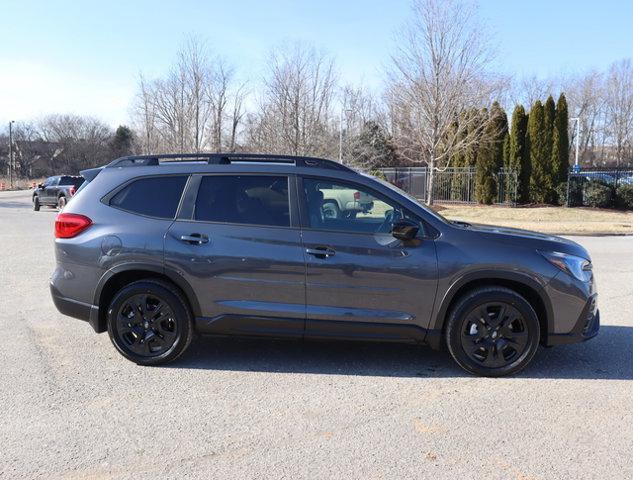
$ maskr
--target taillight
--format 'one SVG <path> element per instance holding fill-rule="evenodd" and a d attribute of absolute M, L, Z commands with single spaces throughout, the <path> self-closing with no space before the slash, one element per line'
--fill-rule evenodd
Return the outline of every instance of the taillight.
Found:
<path fill-rule="evenodd" d="M 74 195 L 76 192 L 76 188 L 75 186 L 72 186 L 69 188 L 69 192 L 70 196 L 74 196 Z"/>
<path fill-rule="evenodd" d="M 68 213 L 61 213 L 57 215 L 55 222 L 55 238 L 71 238 L 78 235 L 89 227 L 92 223 L 91 219 L 83 215 Z"/>
<path fill-rule="evenodd" d="M 354 192 L 354 199 L 355 201 L 359 201 L 361 196 L 361 195 L 359 191 L 355 191 L 357 192 Z"/>

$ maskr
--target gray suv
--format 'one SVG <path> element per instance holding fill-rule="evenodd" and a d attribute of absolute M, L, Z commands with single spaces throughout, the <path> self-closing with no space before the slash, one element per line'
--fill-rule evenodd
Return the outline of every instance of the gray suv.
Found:
<path fill-rule="evenodd" d="M 530 362 L 540 344 L 548 346 L 582 341 L 597 335 L 599 324 L 596 289 L 589 255 L 582 246 L 562 238 L 520 230 L 450 222 L 390 184 L 329 160 L 278 155 L 234 154 L 126 156 L 100 168 L 82 172 L 87 181 L 55 220 L 57 266 L 51 278 L 51 293 L 59 312 L 88 321 L 96 332 L 108 332 L 114 346 L 125 357 L 141 365 L 156 365 L 174 360 L 186 350 L 196 332 L 203 334 L 407 342 L 447 349 L 459 366 L 476 375 L 499 376 L 517 372 Z M 349 215 L 331 215 L 324 209 L 326 194 L 334 189 L 341 196 L 363 199 L 368 207 Z"/>

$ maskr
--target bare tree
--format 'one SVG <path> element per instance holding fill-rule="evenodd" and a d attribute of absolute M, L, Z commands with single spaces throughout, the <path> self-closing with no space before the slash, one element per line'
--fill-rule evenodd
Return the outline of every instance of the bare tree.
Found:
<path fill-rule="evenodd" d="M 246 93 L 244 86 L 237 84 L 233 68 L 222 58 L 211 56 L 203 42 L 193 36 L 185 44 L 178 54 L 176 63 L 172 66 L 167 76 L 153 81 L 147 81 L 144 77 L 140 77 L 137 97 L 134 110 L 136 124 L 141 131 L 144 151 L 193 151 L 197 152 L 210 149 L 221 151 L 227 146 L 234 149 L 240 124 L 244 115 L 243 106 Z"/>
<path fill-rule="evenodd" d="M 230 152 L 234 152 L 236 150 L 237 142 L 237 138 L 239 131 L 239 126 L 241 125 L 245 115 L 245 110 L 244 103 L 247 96 L 248 96 L 247 84 L 245 81 L 234 90 L 232 101 L 232 112 L 230 124 L 230 129 L 229 142 L 227 147 Z"/>
<path fill-rule="evenodd" d="M 135 120 L 135 126 L 140 134 L 142 152 L 146 154 L 157 151 L 158 143 L 156 124 L 156 109 L 154 100 L 155 94 L 153 83 L 146 80 L 143 75 L 139 75 L 138 91 L 132 109 L 132 115 Z"/>
<path fill-rule="evenodd" d="M 612 64 L 609 71 L 606 83 L 607 94 L 605 105 L 608 116 L 608 122 L 607 126 L 615 153 L 616 165 L 631 157 L 631 152 L 633 141 L 633 66 L 629 58 Z"/>
<path fill-rule="evenodd" d="M 513 104 L 520 104 L 525 105 L 529 109 L 532 104 L 538 100 L 542 101 L 550 95 L 554 96 L 556 80 L 549 78 L 540 78 L 534 75 L 529 76 L 525 76 L 514 82 L 513 81 L 511 99 L 513 100 Z"/>
<path fill-rule="evenodd" d="M 393 71 L 390 76 L 389 100 L 391 114 L 396 118 L 393 122 L 394 133 L 401 155 L 411 162 L 428 164 L 429 169 L 427 195 L 427 203 L 432 204 L 435 169 L 449 165 L 450 159 L 476 142 L 484 126 L 468 120 L 475 117 L 463 113 L 488 105 L 500 89 L 499 83 L 492 80 L 488 70 L 492 57 L 485 32 L 476 21 L 474 7 L 455 0 L 414 0 L 412 18 L 404 30 L 397 50 L 393 57 Z"/>
<path fill-rule="evenodd" d="M 273 152 L 295 154 L 309 154 L 330 156 L 335 152 L 333 148 L 333 128 L 332 107 L 336 86 L 336 77 L 333 59 L 323 53 L 319 53 L 315 49 L 297 43 L 287 47 L 274 50 L 270 56 L 268 73 L 264 80 L 264 89 L 261 96 L 257 113 L 249 117 L 249 143 L 251 148 Z"/>
<path fill-rule="evenodd" d="M 596 159 L 596 146 L 604 143 L 604 113 L 605 97 L 604 78 L 602 74 L 596 71 L 591 71 L 580 76 L 565 81 L 562 89 L 566 92 L 571 116 L 580 120 L 580 139 L 576 139 L 576 130 L 574 122 L 570 122 L 570 147 L 579 141 L 579 147 L 580 159 L 594 163 Z"/>
<path fill-rule="evenodd" d="M 55 148 L 53 154 L 48 158 L 50 171 L 64 170 L 70 173 L 76 173 L 80 170 L 104 164 L 111 160 L 110 155 L 109 141 L 113 135 L 110 128 L 98 119 L 91 117 L 68 114 L 66 115 L 49 115 L 38 122 L 39 136 L 42 141 Z"/>

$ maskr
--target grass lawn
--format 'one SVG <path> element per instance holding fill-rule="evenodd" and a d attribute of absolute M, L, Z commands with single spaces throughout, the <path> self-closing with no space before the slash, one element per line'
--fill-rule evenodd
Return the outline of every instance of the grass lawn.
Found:
<path fill-rule="evenodd" d="M 633 234 L 633 212 L 586 208 L 544 207 L 521 207 L 513 208 L 497 206 L 463 205 L 442 204 L 433 207 L 443 216 L 452 220 L 461 220 L 471 223 L 486 224 L 519 228 L 554 234 L 575 234 L 579 235 L 606 234 Z"/>

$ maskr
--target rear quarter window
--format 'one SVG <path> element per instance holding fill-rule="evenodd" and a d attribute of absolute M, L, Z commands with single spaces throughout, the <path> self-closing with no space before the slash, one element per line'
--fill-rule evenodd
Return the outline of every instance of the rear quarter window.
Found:
<path fill-rule="evenodd" d="M 75 186 L 75 188 L 79 188 L 83 183 L 84 182 L 84 178 L 83 177 L 75 176 L 63 176 L 65 177 L 61 177 L 60 184 L 60 185 L 65 186 Z"/>
<path fill-rule="evenodd" d="M 129 212 L 147 216 L 168 219 L 174 219 L 187 178 L 187 176 L 158 176 L 138 179 L 131 182 L 113 196 L 110 200 L 109 205 Z"/>

